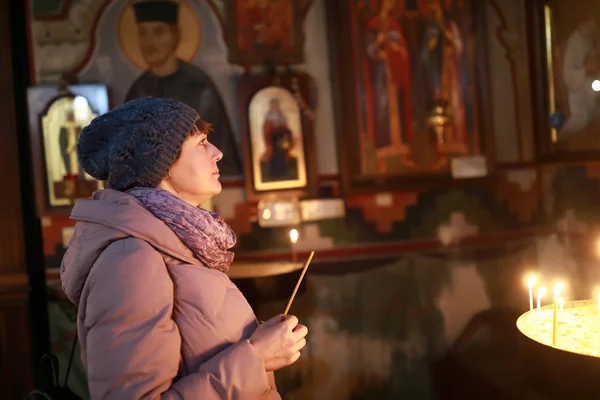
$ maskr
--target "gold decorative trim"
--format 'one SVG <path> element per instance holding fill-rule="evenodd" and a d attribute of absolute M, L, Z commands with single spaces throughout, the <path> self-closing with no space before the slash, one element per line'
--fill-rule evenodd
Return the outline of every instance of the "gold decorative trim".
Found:
<path fill-rule="evenodd" d="M 549 115 L 552 115 L 555 111 L 555 94 L 554 79 L 553 58 L 552 35 L 552 11 L 549 5 L 545 5 L 544 8 L 545 41 L 546 49 L 546 55 L 547 71 L 548 75 L 547 79 L 548 83 L 549 110 Z M 557 132 L 555 128 L 551 126 L 551 142 L 556 144 L 557 138 Z"/>

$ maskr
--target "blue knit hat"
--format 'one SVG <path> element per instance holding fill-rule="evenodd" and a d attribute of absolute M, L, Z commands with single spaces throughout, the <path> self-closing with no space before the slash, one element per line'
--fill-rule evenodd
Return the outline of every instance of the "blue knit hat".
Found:
<path fill-rule="evenodd" d="M 77 152 L 80 165 L 85 172 L 99 180 L 106 181 L 109 188 L 124 191 L 136 186 L 155 187 L 166 177 L 170 168 L 175 161 L 183 144 L 199 116 L 191 107 L 174 100 L 162 98 L 142 98 L 131 101 L 95 118 L 91 123 L 82 130 L 77 145 Z"/>

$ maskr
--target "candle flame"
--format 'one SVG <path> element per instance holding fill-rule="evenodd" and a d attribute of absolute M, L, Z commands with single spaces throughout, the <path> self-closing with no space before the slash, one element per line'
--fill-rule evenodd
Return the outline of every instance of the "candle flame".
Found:
<path fill-rule="evenodd" d="M 532 289 L 536 282 L 536 275 L 534 274 L 532 274 L 529 279 L 528 282 L 528 288 L 531 289 Z"/>
<path fill-rule="evenodd" d="M 289 234 L 291 242 L 295 244 L 297 242 L 299 235 L 298 231 L 296 229 L 292 229 Z"/>
<path fill-rule="evenodd" d="M 561 282 L 559 282 L 555 285 L 554 290 L 554 297 L 557 298 L 559 298 L 558 297 L 564 286 L 565 285 Z"/>
<path fill-rule="evenodd" d="M 539 287 L 537 295 L 538 299 L 540 299 L 545 295 L 547 291 L 546 287 Z"/>

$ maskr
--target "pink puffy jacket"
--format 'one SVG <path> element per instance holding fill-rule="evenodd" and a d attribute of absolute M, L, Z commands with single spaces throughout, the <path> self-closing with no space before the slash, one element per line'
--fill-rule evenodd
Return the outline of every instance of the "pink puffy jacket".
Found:
<path fill-rule="evenodd" d="M 136 199 L 125 193 L 107 189 L 95 193 L 92 199 L 78 200 L 70 216 L 77 221 L 73 237 L 61 267 L 63 289 L 71 301 L 79 306 L 78 331 L 91 399 L 280 399 L 272 372 L 266 373 L 261 359 L 247 340 L 259 324 L 248 302 L 226 274 L 205 267 L 166 225 L 141 206 Z"/>

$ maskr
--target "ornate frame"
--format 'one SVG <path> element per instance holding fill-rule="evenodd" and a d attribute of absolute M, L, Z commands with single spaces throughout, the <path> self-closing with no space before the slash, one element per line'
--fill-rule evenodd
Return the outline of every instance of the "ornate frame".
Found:
<path fill-rule="evenodd" d="M 267 198 L 288 197 L 302 197 L 316 194 L 317 188 L 317 176 L 314 146 L 314 127 L 311 92 L 313 85 L 309 75 L 302 73 L 286 73 L 273 75 L 261 75 L 247 74 L 241 77 L 238 85 L 239 105 L 241 111 L 242 143 L 244 155 L 244 170 L 246 195 L 248 200 L 258 200 Z M 263 190 L 257 189 L 257 183 L 255 179 L 257 172 L 253 160 L 253 148 L 251 134 L 250 106 L 252 100 L 257 93 L 266 88 L 281 88 L 295 95 L 296 101 L 305 101 L 307 104 L 299 104 L 300 112 L 300 126 L 302 131 L 303 155 L 306 174 L 306 184 L 301 187 L 286 188 L 284 185 Z"/>
<path fill-rule="evenodd" d="M 64 215 L 70 212 L 72 205 L 54 206 L 50 204 L 49 191 L 47 180 L 48 175 L 45 151 L 43 129 L 43 118 L 54 103 L 64 98 L 73 98 L 77 96 L 81 96 L 86 98 L 90 107 L 95 114 L 99 115 L 105 113 L 109 110 L 108 90 L 104 84 L 80 84 L 67 86 L 64 91 L 53 85 L 42 85 L 28 88 L 27 93 L 30 145 L 36 197 L 36 210 L 38 217 L 49 215 Z"/>
<path fill-rule="evenodd" d="M 345 194 L 350 194 L 391 190 L 407 190 L 426 189 L 431 187 L 452 186 L 479 183 L 487 179 L 493 172 L 494 161 L 491 107 L 487 93 L 489 92 L 487 76 L 487 55 L 485 49 L 485 3 L 475 0 L 470 0 L 473 25 L 474 56 L 473 54 L 474 89 L 477 108 L 473 120 L 479 127 L 479 143 L 477 147 L 480 155 L 486 156 L 487 178 L 452 179 L 449 173 L 394 174 L 368 177 L 360 175 L 360 148 L 358 95 L 359 81 L 355 60 L 357 56 L 357 47 L 353 41 L 353 29 L 351 15 L 353 7 L 349 7 L 348 0 L 332 0 L 327 2 L 327 16 L 329 28 L 329 41 L 332 54 L 331 65 L 336 125 L 342 189 Z"/>
<path fill-rule="evenodd" d="M 558 123 L 557 118 L 561 118 L 561 114 L 554 103 L 557 93 L 554 79 L 550 79 L 556 66 L 554 54 L 554 31 L 552 31 L 552 16 L 548 0 L 532 0 L 527 8 L 528 31 L 530 55 L 530 74 L 532 81 L 533 119 L 536 138 L 537 158 L 539 162 L 576 162 L 598 160 L 600 156 L 600 148 L 580 150 L 559 149 L 553 150 L 553 144 L 557 139 L 557 133 L 556 128 L 552 126 L 554 122 Z M 550 35 L 546 35 L 549 28 L 551 30 Z"/>
<path fill-rule="evenodd" d="M 228 58 L 229 62 L 247 67 L 266 64 L 271 65 L 285 65 L 298 64 L 304 62 L 304 42 L 303 25 L 304 15 L 310 6 L 311 1 L 301 0 L 290 0 L 292 3 L 292 30 L 295 41 L 290 50 L 283 50 L 272 47 L 265 47 L 261 49 L 244 50 L 239 48 L 238 41 L 238 36 L 240 33 L 240 28 L 237 17 L 238 1 L 247 1 L 245 0 L 228 0 L 226 3 L 226 19 L 227 23 L 225 33 L 225 38 L 228 44 L 229 54 Z"/>

